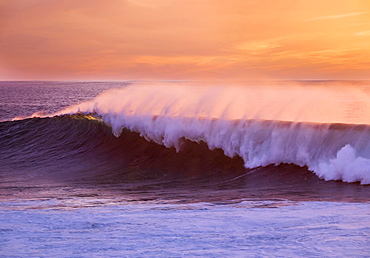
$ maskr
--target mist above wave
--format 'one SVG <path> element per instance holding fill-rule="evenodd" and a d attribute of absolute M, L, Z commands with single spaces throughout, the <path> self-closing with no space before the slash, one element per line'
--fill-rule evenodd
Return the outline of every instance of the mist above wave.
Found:
<path fill-rule="evenodd" d="M 303 122 L 332 123 L 343 123 L 370 124 L 370 92 L 365 85 L 345 85 L 338 83 L 315 84 L 286 82 L 276 82 L 264 83 L 260 82 L 246 85 L 238 84 L 220 84 L 170 83 L 162 83 L 132 84 L 123 88 L 107 90 L 94 99 L 65 109 L 56 114 L 72 113 L 79 109 L 83 111 L 98 111 L 102 113 L 113 112 L 127 115 L 170 116 L 217 118 L 234 119 L 256 119 Z"/>

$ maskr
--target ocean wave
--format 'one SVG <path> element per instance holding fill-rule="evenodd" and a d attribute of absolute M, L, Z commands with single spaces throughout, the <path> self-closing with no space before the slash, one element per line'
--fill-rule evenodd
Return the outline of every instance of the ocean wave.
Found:
<path fill-rule="evenodd" d="M 105 113 L 103 120 L 113 127 L 116 135 L 125 128 L 138 133 L 146 139 L 168 147 L 175 147 L 177 151 L 181 149 L 181 140 L 185 139 L 196 142 L 204 141 L 210 149 L 222 149 L 227 157 L 239 156 L 243 159 L 245 168 L 255 168 L 261 166 L 285 164 L 295 164 L 299 166 L 306 166 L 321 178 L 328 180 L 341 180 L 345 182 L 360 182 L 364 184 L 370 184 L 370 146 L 367 142 L 370 131 L 370 126 L 358 125 L 326 124 L 312 124 L 272 121 L 249 120 L 243 121 L 235 121 L 180 118 L 158 117 L 129 117 L 111 116 Z"/>
<path fill-rule="evenodd" d="M 181 87 L 157 86 L 153 85 L 140 87 L 136 86 L 122 89 L 107 91 L 91 101 L 67 108 L 56 115 L 82 112 L 86 114 L 94 113 L 112 128 L 113 133 L 118 137 L 124 128 L 136 132 L 146 139 L 168 147 L 181 148 L 181 140 L 185 139 L 196 142 L 205 142 L 210 149 L 220 149 L 229 157 L 242 157 L 245 168 L 254 168 L 262 166 L 285 164 L 294 164 L 300 166 L 306 166 L 318 176 L 326 180 L 341 180 L 345 182 L 361 182 L 361 184 L 370 184 L 370 145 L 368 141 L 370 132 L 370 126 L 363 124 L 327 123 L 319 123 L 315 121 L 295 121 L 291 112 L 284 112 L 284 103 L 288 103 L 291 98 L 282 97 L 279 104 L 281 108 L 276 119 L 265 119 L 273 116 L 263 114 L 269 110 L 273 111 L 275 107 L 265 107 L 274 100 L 268 98 L 266 103 L 260 103 L 254 100 L 243 106 L 243 101 L 247 101 L 254 90 L 244 91 L 240 89 L 224 91 L 224 88 L 193 87 Z M 234 100 L 241 93 L 247 94 L 247 99 Z M 252 113 L 257 107 L 265 112 Z M 292 121 L 284 121 L 284 117 Z M 302 94 L 300 87 L 298 93 Z"/>
<path fill-rule="evenodd" d="M 116 128 L 120 128 L 113 137 L 111 128 L 96 114 L 76 114 L 59 116 L 48 118 L 36 118 L 0 123 L 1 136 L 0 141 L 3 147 L 0 153 L 4 170 L 9 166 L 29 170 L 36 174 L 40 171 L 53 170 L 53 178 L 59 173 L 62 178 L 78 178 L 99 176 L 115 178 L 114 171 L 123 174 L 144 168 L 161 171 L 172 170 L 208 175 L 212 171 L 227 169 L 243 175 L 243 164 L 247 172 L 254 168 L 283 164 L 293 164 L 307 168 L 324 180 L 341 180 L 345 182 L 354 182 L 369 183 L 369 144 L 365 141 L 369 134 L 369 125 L 323 124 L 312 124 L 272 121 L 249 120 L 245 121 L 239 120 L 235 121 L 160 117 L 147 117 L 123 118 L 116 116 Z M 88 170 L 88 174 L 80 173 Z"/>
<path fill-rule="evenodd" d="M 306 167 L 320 178 L 327 180 L 341 180 L 345 182 L 359 182 L 363 184 L 370 184 L 370 146 L 369 142 L 370 126 L 365 124 L 323 123 L 307 119 L 295 119 L 296 115 L 289 110 L 285 112 L 284 104 L 291 101 L 292 97 L 282 97 L 277 106 L 281 107 L 277 115 L 270 115 L 277 105 L 270 105 L 273 98 L 265 98 L 265 102 L 247 101 L 256 90 L 233 89 L 225 91 L 224 87 L 199 87 L 179 86 L 135 85 L 124 88 L 106 91 L 94 99 L 68 108 L 56 113 L 50 118 L 35 118 L 1 123 L 0 141 L 4 148 L 0 154 L 6 164 L 17 164 L 21 158 L 28 161 L 23 163 L 29 167 L 41 160 L 46 160 L 74 162 L 70 169 L 71 173 L 79 168 L 79 164 L 89 167 L 87 160 L 101 160 L 102 163 L 91 162 L 94 172 L 103 167 L 106 171 L 126 168 L 134 164 L 153 164 L 163 161 L 170 156 L 173 164 L 177 163 L 181 166 L 188 162 L 194 165 L 192 169 L 208 162 L 221 167 L 229 166 L 238 167 L 241 163 L 247 169 L 283 164 L 292 164 L 302 167 Z M 152 147 L 151 142 L 170 148 L 174 147 L 177 152 L 167 153 L 162 147 Z M 190 156 L 178 155 L 185 147 Z M 134 158 L 128 150 L 136 149 Z M 202 152 L 193 149 L 199 148 L 199 144 L 203 145 Z M 299 96 L 302 89 L 293 88 Z M 275 88 L 268 88 L 273 91 L 273 95 L 276 99 Z M 211 150 L 218 151 L 216 156 Z M 194 141 L 197 145 L 188 145 Z M 117 157 L 113 163 L 111 157 Z"/>

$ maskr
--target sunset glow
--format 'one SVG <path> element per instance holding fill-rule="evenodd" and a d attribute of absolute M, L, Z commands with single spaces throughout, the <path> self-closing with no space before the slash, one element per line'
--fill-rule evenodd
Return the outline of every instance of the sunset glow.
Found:
<path fill-rule="evenodd" d="M 109 1 L 97 0 L 32 0 L 28 1 L 16 0 L 9 1 L 3 0 L 0 4 L 0 80 L 100 80 L 195 79 L 258 79 L 262 78 L 285 79 L 369 79 L 370 63 L 370 2 L 366 0 L 321 1 L 317 0 L 307 1 L 287 0 L 283 1 L 253 0 L 248 1 L 240 0 L 225 1 L 217 0 L 184 1 L 174 0 L 113 0 Z"/>

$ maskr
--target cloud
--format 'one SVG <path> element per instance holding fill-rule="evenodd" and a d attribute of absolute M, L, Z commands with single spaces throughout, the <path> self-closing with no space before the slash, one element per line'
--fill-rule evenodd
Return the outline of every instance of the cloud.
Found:
<path fill-rule="evenodd" d="M 370 30 L 366 31 L 359 32 L 354 34 L 356 36 L 370 36 Z"/>
<path fill-rule="evenodd" d="M 326 20 L 339 19 L 351 17 L 356 16 L 358 16 L 366 13 L 364 12 L 354 12 L 350 13 L 336 15 L 322 16 L 312 18 L 310 19 L 305 20 L 307 21 L 311 21 L 322 20 Z"/>
<path fill-rule="evenodd" d="M 235 47 L 236 50 L 244 51 L 245 52 L 254 53 L 256 54 L 261 53 L 277 48 L 281 46 L 281 44 L 279 44 L 277 40 L 262 40 L 258 41 L 247 41 L 240 43 L 238 43 Z"/>
<path fill-rule="evenodd" d="M 231 1 L 215 0 L 109 0 L 34 0 L 30 1 L 18 0 L 0 1 L 0 62 L 2 69 L 28 75 L 33 78 L 47 78 L 63 76 L 73 79 L 75 75 L 90 77 L 108 76 L 112 78 L 133 79 L 151 76 L 164 79 L 170 74 L 180 79 L 185 76 L 210 77 L 219 74 L 226 77 L 244 75 L 248 69 L 256 69 L 252 72 L 269 72 L 271 68 L 283 70 L 293 67 L 306 71 L 312 69 L 305 64 L 319 64 L 332 65 L 334 58 L 335 64 L 343 62 L 343 68 L 340 72 L 345 71 L 345 61 L 357 62 L 368 60 L 369 44 L 355 36 L 368 36 L 368 10 L 355 4 L 350 0 L 344 0 L 343 5 L 339 5 L 333 0 L 324 1 L 320 0 L 302 1 L 289 0 L 283 1 L 235 0 Z M 354 49 L 359 50 L 340 53 L 326 50 L 335 49 Z M 306 20 L 316 21 L 332 20 L 332 22 L 301 22 Z M 327 15 L 335 12 L 339 15 Z"/>

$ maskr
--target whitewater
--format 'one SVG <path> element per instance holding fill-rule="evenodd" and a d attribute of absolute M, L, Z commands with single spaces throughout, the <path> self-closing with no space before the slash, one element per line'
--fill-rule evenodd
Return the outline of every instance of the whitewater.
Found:
<path fill-rule="evenodd" d="M 111 127 L 114 135 L 119 136 L 123 128 L 136 132 L 146 139 L 168 147 L 174 147 L 179 151 L 182 138 L 197 142 L 202 141 L 206 142 L 210 149 L 221 148 L 228 157 L 241 156 L 247 169 L 273 164 L 277 165 L 284 163 L 307 167 L 322 179 L 329 180 L 341 180 L 345 182 L 360 182 L 364 184 L 370 184 L 370 159 L 369 128 L 370 119 L 369 108 L 370 99 L 369 92 L 353 86 L 349 89 L 342 84 L 335 83 L 310 87 L 289 82 L 279 83 L 270 83 L 254 85 L 205 86 L 201 84 L 168 84 L 133 85 L 120 89 L 114 89 L 103 93 L 94 99 L 63 110 L 53 115 L 81 113 L 88 114 L 95 114 Z"/>

